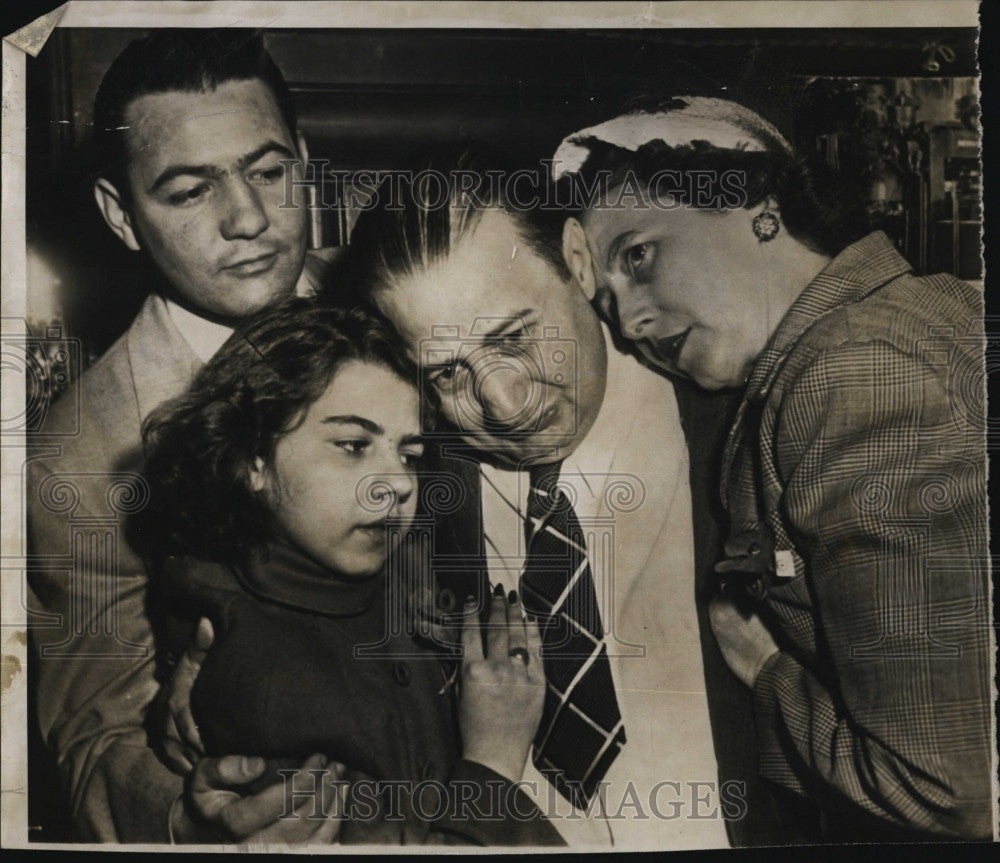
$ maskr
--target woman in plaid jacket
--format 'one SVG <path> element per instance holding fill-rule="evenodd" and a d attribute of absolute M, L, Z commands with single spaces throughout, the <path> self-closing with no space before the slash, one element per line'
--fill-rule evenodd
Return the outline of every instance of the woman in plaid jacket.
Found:
<path fill-rule="evenodd" d="M 734 674 L 752 690 L 761 774 L 807 803 L 827 841 L 926 838 L 989 838 L 995 829 L 992 786 L 995 757 L 991 703 L 992 645 L 986 516 L 983 291 L 947 275 L 917 277 L 881 231 L 862 237 L 865 214 L 843 197 L 836 183 L 800 158 L 771 124 L 741 105 L 716 98 L 670 98 L 565 138 L 554 159 L 555 174 L 587 196 L 581 218 L 604 286 L 594 300 L 649 361 L 708 390 L 742 388 L 742 401 L 722 455 L 722 494 L 731 525 L 710 618 L 723 655 Z"/>

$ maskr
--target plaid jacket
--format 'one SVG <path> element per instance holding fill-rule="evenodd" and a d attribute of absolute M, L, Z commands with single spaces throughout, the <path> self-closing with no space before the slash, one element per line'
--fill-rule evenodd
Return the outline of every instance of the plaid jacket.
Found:
<path fill-rule="evenodd" d="M 750 588 L 782 649 L 764 665 L 753 690 L 762 775 L 815 801 L 828 836 L 850 824 L 973 838 L 987 838 L 992 830 L 991 626 L 986 516 L 983 305 L 981 292 L 945 274 L 918 279 L 880 231 L 848 247 L 817 276 L 791 307 L 753 370 L 723 457 L 722 491 L 732 521 L 731 551 L 738 557 L 757 541 L 767 565 Z M 863 838 L 864 827 L 848 827 L 846 838 Z"/>

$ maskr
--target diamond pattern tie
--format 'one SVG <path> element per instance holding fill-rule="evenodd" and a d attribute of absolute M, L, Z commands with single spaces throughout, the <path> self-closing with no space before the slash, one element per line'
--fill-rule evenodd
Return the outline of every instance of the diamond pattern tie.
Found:
<path fill-rule="evenodd" d="M 540 619 L 547 686 L 544 712 L 533 746 L 533 762 L 563 795 L 578 808 L 585 809 L 626 739 L 614 688 L 583 531 L 570 501 L 557 485 L 561 462 L 532 468 L 526 522 L 527 555 L 520 588 L 526 610 Z"/>

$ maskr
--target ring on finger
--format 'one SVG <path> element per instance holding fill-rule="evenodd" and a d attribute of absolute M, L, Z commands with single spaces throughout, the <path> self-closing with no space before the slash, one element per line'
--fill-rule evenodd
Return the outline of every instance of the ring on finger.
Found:
<path fill-rule="evenodd" d="M 526 667 L 529 664 L 530 658 L 527 650 L 522 647 L 513 647 L 508 652 L 508 656 L 512 658 L 517 657 L 523 662 Z"/>

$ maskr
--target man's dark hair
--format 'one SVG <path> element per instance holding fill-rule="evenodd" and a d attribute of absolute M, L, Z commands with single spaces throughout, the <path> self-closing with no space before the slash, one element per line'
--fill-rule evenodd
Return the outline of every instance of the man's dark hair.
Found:
<path fill-rule="evenodd" d="M 328 302 L 345 305 L 370 302 L 376 293 L 393 287 L 398 280 L 422 273 L 432 266 L 447 259 L 455 245 L 474 230 L 486 209 L 500 209 L 512 219 L 519 238 L 565 280 L 571 276 L 562 254 L 562 233 L 568 211 L 553 204 L 548 173 L 542 164 L 522 171 L 513 167 L 508 156 L 484 145 L 466 144 L 438 147 L 419 160 L 410 161 L 419 167 L 410 172 L 398 172 L 379 187 L 369 206 L 361 211 L 351 234 L 348 260 L 335 281 L 322 289 L 321 296 Z"/>
<path fill-rule="evenodd" d="M 143 514 L 138 538 L 151 553 L 189 554 L 207 560 L 238 564 L 275 537 L 275 529 L 267 494 L 254 492 L 249 478 L 257 457 L 270 467 L 278 440 L 301 424 L 310 405 L 322 396 L 337 371 L 347 362 L 358 361 L 383 366 L 416 387 L 416 369 L 387 323 L 367 310 L 322 307 L 310 299 L 292 297 L 247 319 L 203 368 L 185 394 L 158 407 L 145 422 L 143 430 L 147 476 L 151 489 L 150 506 Z"/>
<path fill-rule="evenodd" d="M 127 202 L 130 198 L 127 177 L 128 154 L 125 115 L 128 106 L 140 96 L 174 91 L 207 92 L 226 82 L 259 79 L 271 90 L 290 133 L 294 137 L 297 126 L 295 108 L 284 77 L 265 48 L 262 35 L 257 31 L 236 29 L 208 30 L 186 29 L 161 29 L 130 43 L 111 65 L 105 74 L 96 95 L 94 113 L 94 131 L 98 173 L 113 184 Z"/>

